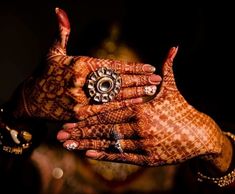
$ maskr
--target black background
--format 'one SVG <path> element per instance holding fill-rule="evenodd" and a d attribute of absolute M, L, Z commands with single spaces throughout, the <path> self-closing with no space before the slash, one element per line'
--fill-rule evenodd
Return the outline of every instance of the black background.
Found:
<path fill-rule="evenodd" d="M 196 2 L 185 3 L 168 1 L 164 3 L 150 0 L 141 1 L 93 0 L 61 0 L 39 1 L 35 0 L 30 2 L 22 1 L 0 1 L 0 41 L 0 101 L 3 102 L 7 100 L 12 92 L 19 83 L 37 67 L 42 66 L 40 62 L 56 36 L 57 24 L 54 11 L 56 5 L 68 12 L 72 30 L 68 46 L 68 54 L 79 55 L 89 55 L 90 49 L 96 47 L 108 34 L 108 27 L 113 21 L 121 23 L 122 34 L 120 40 L 125 41 L 138 52 L 144 62 L 154 64 L 157 68 L 157 72 L 161 74 L 161 64 L 171 46 L 179 46 L 179 52 L 175 59 L 174 69 L 178 88 L 189 103 L 199 110 L 204 112 L 213 117 L 219 124 L 234 125 L 234 115 L 235 102 L 234 85 L 235 81 L 233 69 L 235 65 L 234 58 L 234 19 L 235 13 L 231 5 L 224 3 L 203 4 Z"/>

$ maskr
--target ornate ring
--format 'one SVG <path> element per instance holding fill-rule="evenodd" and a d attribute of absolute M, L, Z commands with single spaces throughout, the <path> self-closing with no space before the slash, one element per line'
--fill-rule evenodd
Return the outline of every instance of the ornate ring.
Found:
<path fill-rule="evenodd" d="M 105 103 L 113 100 L 115 97 L 119 92 L 121 88 L 121 79 L 120 75 L 113 70 L 105 67 L 102 67 L 97 70 L 93 72 L 88 76 L 87 83 L 88 93 L 89 95 L 94 101 L 99 102 Z"/>

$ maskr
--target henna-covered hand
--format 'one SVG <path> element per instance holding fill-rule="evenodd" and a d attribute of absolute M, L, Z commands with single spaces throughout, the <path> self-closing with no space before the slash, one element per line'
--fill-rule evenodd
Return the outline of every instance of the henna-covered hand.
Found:
<path fill-rule="evenodd" d="M 103 112 L 123 107 L 142 102 L 144 96 L 153 95 L 156 90 L 156 86 L 161 82 L 161 76 L 153 74 L 155 68 L 148 64 L 136 63 L 114 60 L 110 60 L 94 58 L 82 56 L 69 56 L 66 52 L 66 44 L 67 44 L 70 32 L 70 24 L 67 15 L 63 10 L 56 8 L 56 13 L 59 25 L 59 37 L 50 49 L 46 61 L 46 65 L 42 71 L 38 72 L 24 81 L 10 103 L 13 104 L 13 101 L 17 101 L 16 105 L 13 108 L 14 116 L 17 118 L 36 118 L 54 120 L 63 120 L 65 121 L 77 119 L 83 119 L 89 116 L 95 115 L 96 113 Z M 121 89 L 116 99 L 111 102 L 103 104 L 93 104 L 85 91 L 84 87 L 86 83 L 87 75 L 101 67 L 110 68 L 120 74 L 122 81 Z"/>
<path fill-rule="evenodd" d="M 130 163 L 139 165 L 156 166 L 181 162 L 197 156 L 214 155 L 221 153 L 222 145 L 225 139 L 218 125 L 207 115 L 197 110 L 192 106 L 188 104 L 177 88 L 176 85 L 173 72 L 173 60 L 177 52 L 178 48 L 172 47 L 163 66 L 163 81 L 159 92 L 155 98 L 147 103 L 124 108 L 107 113 L 97 115 L 77 123 L 67 123 L 64 127 L 58 134 L 57 138 L 63 143 L 64 147 L 68 149 L 87 150 L 86 155 L 91 158 L 99 160 L 103 160 Z M 113 148 L 119 148 L 114 143 L 120 143 L 120 147 L 119 152 L 115 152 Z"/>

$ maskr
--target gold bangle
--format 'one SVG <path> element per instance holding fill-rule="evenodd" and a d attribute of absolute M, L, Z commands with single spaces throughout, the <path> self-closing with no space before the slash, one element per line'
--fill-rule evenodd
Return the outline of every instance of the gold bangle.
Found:
<path fill-rule="evenodd" d="M 10 128 L 8 125 L 4 124 L 2 125 L 1 125 L 0 138 L 0 149 L 5 152 L 17 155 L 19 155 L 21 154 L 31 146 L 32 142 L 31 143 L 32 137 L 32 136 L 29 132 L 22 130 L 19 131 L 15 129 Z M 1 107 L 0 111 L 1 115 L 4 111 Z M 1 119 L 0 121 L 1 123 Z"/>
<path fill-rule="evenodd" d="M 200 182 L 207 181 L 214 184 L 218 185 L 220 187 L 224 187 L 229 185 L 235 181 L 235 169 L 232 170 L 232 171 L 225 175 L 221 177 L 211 177 L 207 176 L 200 172 L 197 172 L 197 176 L 198 176 L 197 180 Z M 235 135 L 229 132 L 223 132 L 223 134 L 227 136 L 235 142 Z"/>

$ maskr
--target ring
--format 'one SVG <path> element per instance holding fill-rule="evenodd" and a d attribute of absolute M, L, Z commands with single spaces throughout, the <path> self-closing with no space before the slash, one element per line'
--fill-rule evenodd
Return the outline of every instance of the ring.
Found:
<path fill-rule="evenodd" d="M 114 148 L 120 152 L 121 153 L 123 153 L 123 149 L 121 147 L 120 140 L 116 140 L 115 145 L 114 143 Z"/>
<path fill-rule="evenodd" d="M 113 100 L 115 97 L 119 92 L 121 88 L 121 84 L 122 82 L 121 77 L 118 73 L 111 69 L 109 69 L 105 67 L 102 67 L 97 70 L 93 72 L 89 75 L 87 79 L 87 83 L 88 93 L 91 98 L 95 101 L 101 103 L 105 103 Z"/>
<path fill-rule="evenodd" d="M 113 125 L 110 131 L 110 138 L 111 138 L 116 141 L 120 139 L 121 139 L 121 134 L 119 134 L 116 130 L 116 129 L 115 125 Z"/>

